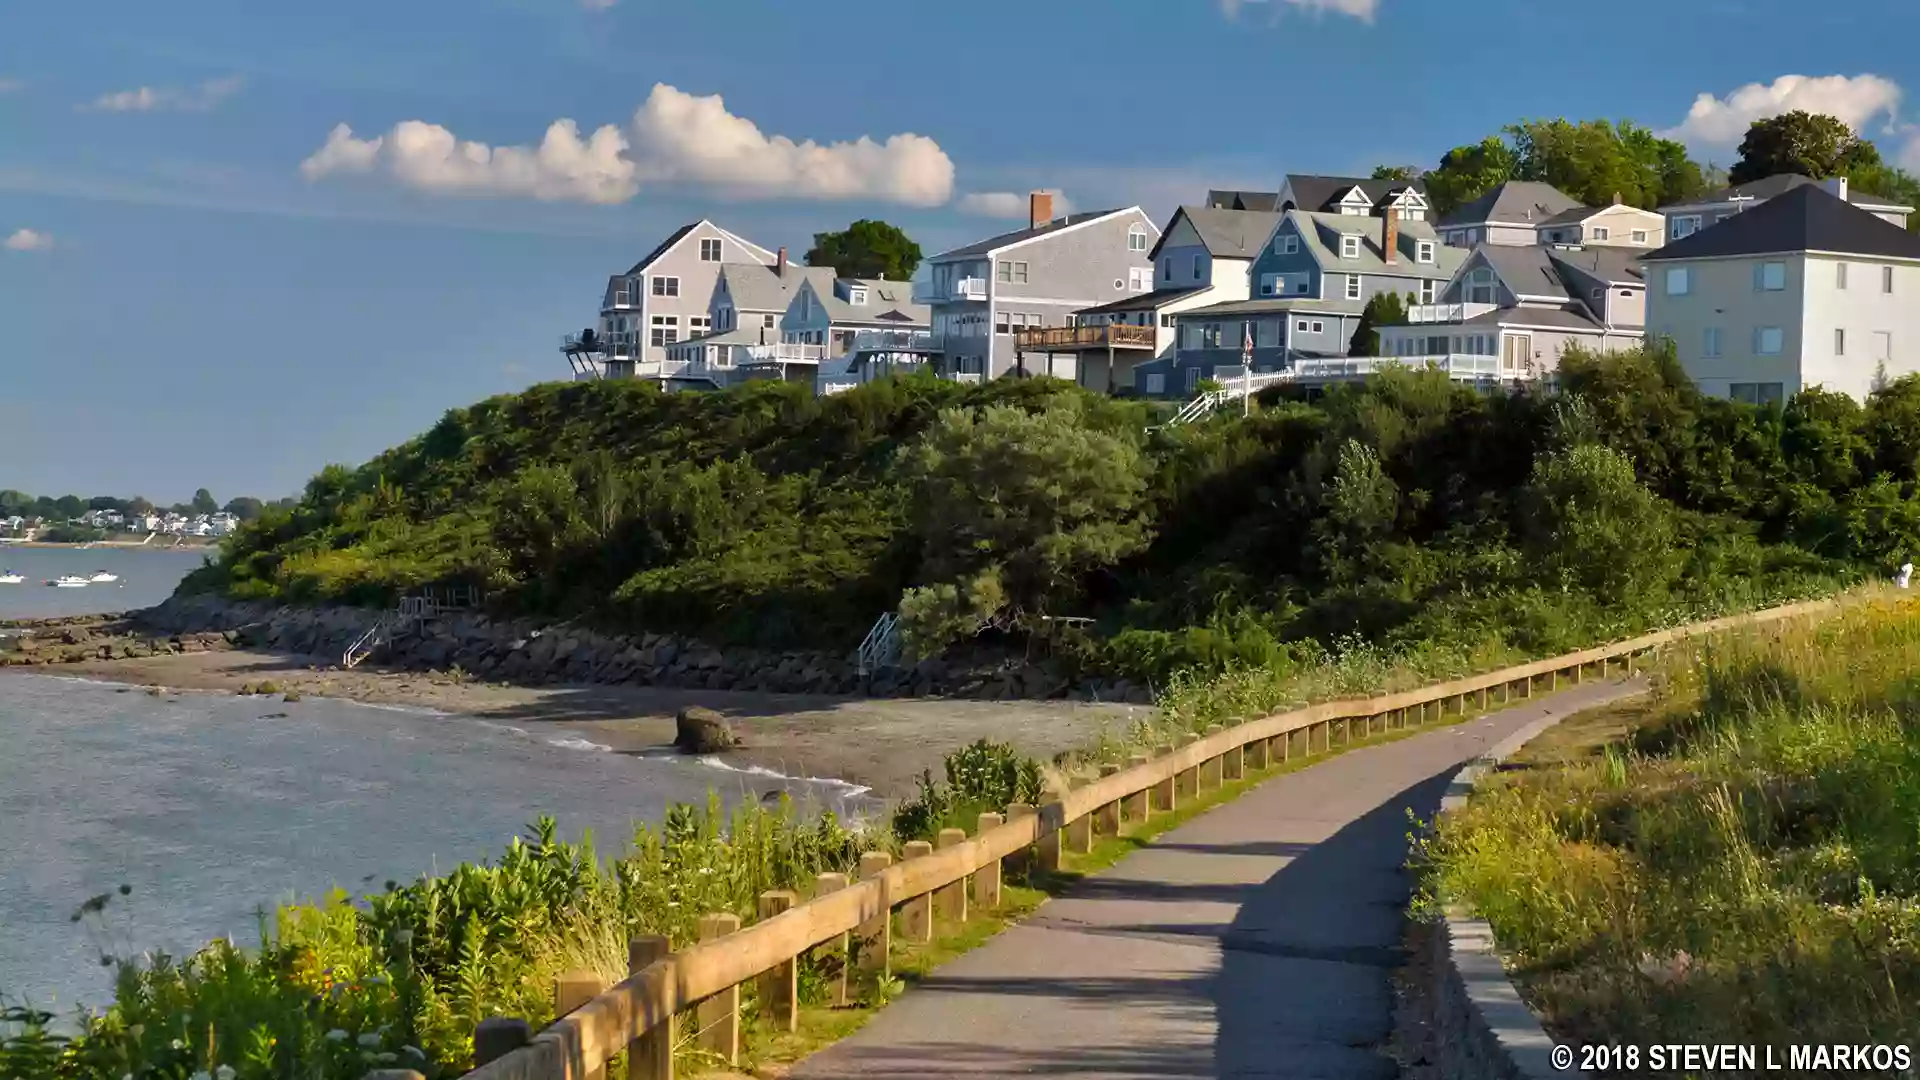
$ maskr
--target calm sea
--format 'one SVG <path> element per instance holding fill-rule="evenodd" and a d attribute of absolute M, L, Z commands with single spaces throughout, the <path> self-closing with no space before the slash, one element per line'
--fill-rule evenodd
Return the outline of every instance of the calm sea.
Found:
<path fill-rule="evenodd" d="M 0 544 L 0 573 L 9 570 L 27 577 L 21 585 L 0 585 L 0 620 L 121 612 L 156 605 L 168 597 L 186 574 L 199 567 L 213 549 L 172 549 L 102 547 L 84 548 L 45 548 Z M 119 576 L 119 582 L 91 584 L 83 588 L 52 588 L 43 582 L 65 575 L 87 576 L 101 569 Z"/>
<path fill-rule="evenodd" d="M 105 1005 L 112 985 L 98 957 L 162 950 L 181 955 L 225 934 L 246 946 L 258 942 L 255 910 L 290 897 L 313 897 L 336 885 L 356 895 L 468 860 L 493 857 L 536 816 L 553 815 L 570 838 L 590 828 L 605 852 L 625 842 L 636 822 L 657 820 L 671 802 L 703 802 L 710 787 L 731 798 L 755 798 L 784 786 L 805 803 L 858 813 L 869 807 L 841 784 L 788 782 L 693 762 L 621 756 L 587 742 L 465 718 L 310 698 L 295 702 L 204 693 L 155 698 L 140 690 L 53 676 L 0 674 L 0 930 L 0 998 L 70 1013 L 77 1004 Z M 123 576 L 124 590 L 0 587 L 28 592 L 114 596 L 97 610 L 154 604 L 199 560 L 170 553 L 39 550 L 0 552 L 20 572 L 43 576 L 103 567 Z M 85 899 L 124 886 L 132 893 L 111 903 L 100 920 L 70 921 Z M 0 605 L 0 618 L 44 614 L 46 610 Z"/>

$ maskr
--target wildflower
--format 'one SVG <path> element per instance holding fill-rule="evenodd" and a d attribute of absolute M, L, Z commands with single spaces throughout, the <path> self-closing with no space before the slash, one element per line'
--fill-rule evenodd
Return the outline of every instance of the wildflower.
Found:
<path fill-rule="evenodd" d="M 186 1043 L 182 1040 L 177 1038 L 170 1041 L 170 1046 L 172 1050 L 182 1050 L 186 1048 Z"/>
<path fill-rule="evenodd" d="M 334 1029 L 327 1032 L 325 1038 L 332 1042 L 344 1042 L 348 1037 L 348 1033 L 340 1029 Z"/>
<path fill-rule="evenodd" d="M 357 1042 L 361 1047 L 370 1048 L 379 1047 L 381 1039 L 378 1035 L 370 1032 L 361 1034 L 358 1038 Z"/>

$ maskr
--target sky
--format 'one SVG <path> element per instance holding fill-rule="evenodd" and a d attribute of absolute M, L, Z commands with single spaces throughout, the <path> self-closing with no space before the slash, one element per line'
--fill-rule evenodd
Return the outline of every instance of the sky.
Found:
<path fill-rule="evenodd" d="M 1284 173 L 1364 173 L 1379 163 L 1434 165 L 1445 151 L 1526 117 L 1627 118 L 1686 141 L 1701 158 L 1727 164 L 1749 121 L 1795 107 L 1838 114 L 1906 165 L 1920 165 L 1920 136 L 1903 91 L 1920 87 L 1920 5 L 1903 0 L 1618 0 L 1599 8 L 1525 0 L 975 0 L 958 3 L 747 0 L 348 0 L 302 5 L 235 0 L 8 3 L 0 13 L 0 488 L 180 501 L 204 485 L 218 497 L 292 495 L 326 463 L 356 464 L 430 426 L 445 410 L 569 375 L 558 340 L 594 321 L 603 286 L 678 225 L 707 217 L 765 247 L 805 252 L 812 234 L 875 216 L 902 226 L 930 253 L 1018 226 L 1029 189 L 1050 189 L 1081 210 L 1139 204 L 1161 219 L 1214 188 L 1276 189 Z"/>

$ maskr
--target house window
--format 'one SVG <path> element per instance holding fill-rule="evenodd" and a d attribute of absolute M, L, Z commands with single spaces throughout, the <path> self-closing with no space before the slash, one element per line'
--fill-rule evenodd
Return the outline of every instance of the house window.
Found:
<path fill-rule="evenodd" d="M 1666 294 L 1670 296 L 1679 296 L 1688 295 L 1690 291 L 1690 268 L 1684 267 L 1671 267 L 1667 269 L 1665 283 Z"/>
<path fill-rule="evenodd" d="M 708 316 L 689 316 L 688 321 L 688 331 L 689 337 L 702 336 L 712 331 L 712 319 Z"/>
<path fill-rule="evenodd" d="M 1171 314 L 1161 314 L 1159 322 L 1160 328 L 1172 328 L 1176 326 L 1176 317 Z"/>
<path fill-rule="evenodd" d="M 1631 233 L 1631 239 L 1634 244 L 1647 244 L 1649 235 L 1648 230 L 1633 230 Z"/>
<path fill-rule="evenodd" d="M 1431 241 L 1421 240 L 1416 242 L 1416 262 L 1424 264 L 1431 264 L 1435 262 L 1435 244 Z"/>
<path fill-rule="evenodd" d="M 1309 326 L 1309 333 L 1319 334 L 1324 332 L 1324 322 L 1321 320 L 1311 320 Z"/>
<path fill-rule="evenodd" d="M 1146 393 L 1154 395 L 1163 394 L 1165 390 L 1165 381 L 1166 377 L 1164 373 L 1149 373 L 1146 377 Z"/>
<path fill-rule="evenodd" d="M 1673 239 L 1678 240 L 1697 232 L 1701 228 L 1702 220 L 1699 215 L 1675 217 L 1671 222 L 1671 227 Z"/>
<path fill-rule="evenodd" d="M 1874 359 L 1884 362 L 1892 360 L 1892 336 L 1890 332 L 1882 331 L 1877 331 L 1873 333 L 1874 343 Z"/>
<path fill-rule="evenodd" d="M 1015 283 L 1028 283 L 1028 263 L 1023 261 L 1017 261 L 1012 263 L 1012 281 Z"/>
<path fill-rule="evenodd" d="M 1296 332 L 1303 333 L 1308 332 L 1309 321 L 1304 319 L 1296 321 L 1295 327 Z"/>
<path fill-rule="evenodd" d="M 1357 258 L 1360 253 L 1361 238 L 1356 235 L 1344 235 L 1341 237 L 1340 258 L 1345 259 Z"/>
<path fill-rule="evenodd" d="M 1152 277 L 1151 268 L 1134 267 L 1129 269 L 1129 290 L 1137 292 L 1143 292 L 1152 290 Z"/>
<path fill-rule="evenodd" d="M 1145 252 L 1149 248 L 1147 231 L 1143 225 L 1137 224 L 1130 227 L 1128 235 L 1128 250 L 1132 252 Z"/>
<path fill-rule="evenodd" d="M 1357 274 L 1351 274 L 1346 277 L 1345 297 L 1349 300 L 1357 300 L 1361 298 L 1362 292 L 1362 276 Z"/>
<path fill-rule="evenodd" d="M 1475 269 L 1467 279 L 1467 302 L 1478 304 L 1495 304 L 1495 275 L 1491 268 L 1483 266 Z"/>
<path fill-rule="evenodd" d="M 1284 291 L 1284 286 L 1282 282 L 1282 275 L 1272 274 L 1264 274 L 1260 276 L 1259 287 L 1259 296 L 1272 296 Z"/>
<path fill-rule="evenodd" d="M 1287 255 L 1296 254 L 1299 249 L 1299 236 L 1292 232 L 1283 232 L 1275 237 L 1275 250 L 1277 254 Z"/>
<path fill-rule="evenodd" d="M 1846 354 L 1846 333 L 1844 328 L 1836 328 L 1834 332 L 1834 356 L 1843 358 Z"/>
<path fill-rule="evenodd" d="M 1754 352 L 1759 355 L 1778 355 L 1783 351 L 1784 335 L 1782 328 L 1776 327 L 1757 327 L 1754 334 Z"/>
<path fill-rule="evenodd" d="M 676 297 L 680 295 L 678 278 L 667 276 L 654 276 L 651 280 L 651 287 L 652 295 L 663 297 Z"/>
<path fill-rule="evenodd" d="M 1170 283 L 1172 280 L 1172 261 L 1170 256 L 1162 258 L 1162 271 L 1161 276 Z"/>
<path fill-rule="evenodd" d="M 1004 283 L 1010 283 L 1012 280 L 1012 262 L 1003 260 L 998 262 L 997 267 L 997 281 Z"/>
<path fill-rule="evenodd" d="M 650 343 L 656 347 L 665 347 L 675 344 L 678 340 L 678 316 L 653 316 L 651 320 L 651 330 Z"/>
<path fill-rule="evenodd" d="M 1755 291 L 1783 291 L 1786 286 L 1786 264 L 1782 262 L 1764 262 L 1756 265 L 1754 275 Z"/>
<path fill-rule="evenodd" d="M 1882 290 L 1883 294 L 1891 294 L 1894 290 L 1894 266 L 1883 266 L 1881 269 L 1881 276 Z"/>
<path fill-rule="evenodd" d="M 1469 246 L 1479 243 L 1481 233 L 1478 228 L 1468 229 L 1466 234 L 1467 242 Z"/>
<path fill-rule="evenodd" d="M 1422 304 L 1432 305 L 1435 301 L 1438 283 L 1432 279 L 1425 279 L 1420 282 L 1419 301 Z"/>
<path fill-rule="evenodd" d="M 773 314 L 763 314 L 762 329 L 774 329 L 776 325 L 777 316 Z"/>
<path fill-rule="evenodd" d="M 722 241 L 716 238 L 710 238 L 701 240 L 701 261 L 706 262 L 722 262 Z"/>
<path fill-rule="evenodd" d="M 1720 327 L 1706 327 L 1703 334 L 1702 358 L 1718 358 L 1722 356 L 1722 331 Z"/>
<path fill-rule="evenodd" d="M 1783 384 L 1776 382 L 1769 383 L 1730 383 L 1729 388 L 1729 397 L 1734 401 L 1757 405 L 1780 405 L 1784 400 Z"/>
<path fill-rule="evenodd" d="M 1196 391 L 1201 372 L 1198 368 L 1190 367 L 1185 371 L 1185 389 L 1186 393 L 1191 394 Z"/>
<path fill-rule="evenodd" d="M 868 303 L 868 290 L 864 287 L 851 287 L 849 290 L 849 303 L 858 306 L 862 306 Z"/>
<path fill-rule="evenodd" d="M 1592 229 L 1592 233 L 1594 241 L 1605 241 L 1610 239 L 1610 229 L 1606 227 L 1601 227 L 1597 226 Z"/>
<path fill-rule="evenodd" d="M 1010 313 L 1006 312 L 996 312 L 995 319 L 995 333 L 999 335 L 1007 335 L 1010 331 Z"/>
<path fill-rule="evenodd" d="M 1306 272 L 1295 272 L 1276 275 L 1276 295 L 1307 295 L 1310 290 L 1311 282 L 1311 275 Z"/>
<path fill-rule="evenodd" d="M 1203 347 L 1210 348 L 1220 348 L 1222 341 L 1222 330 L 1219 323 L 1205 324 L 1201 329 Z"/>

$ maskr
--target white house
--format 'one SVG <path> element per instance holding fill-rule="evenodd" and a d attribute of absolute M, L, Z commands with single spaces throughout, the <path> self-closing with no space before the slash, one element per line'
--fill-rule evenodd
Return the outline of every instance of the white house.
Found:
<path fill-rule="evenodd" d="M 1671 340 L 1681 365 L 1706 393 L 1759 403 L 1781 402 L 1805 388 L 1817 386 L 1863 398 L 1887 379 L 1920 370 L 1920 236 L 1819 186 L 1805 184 L 1642 257 L 1648 273 L 1648 333 Z"/>

